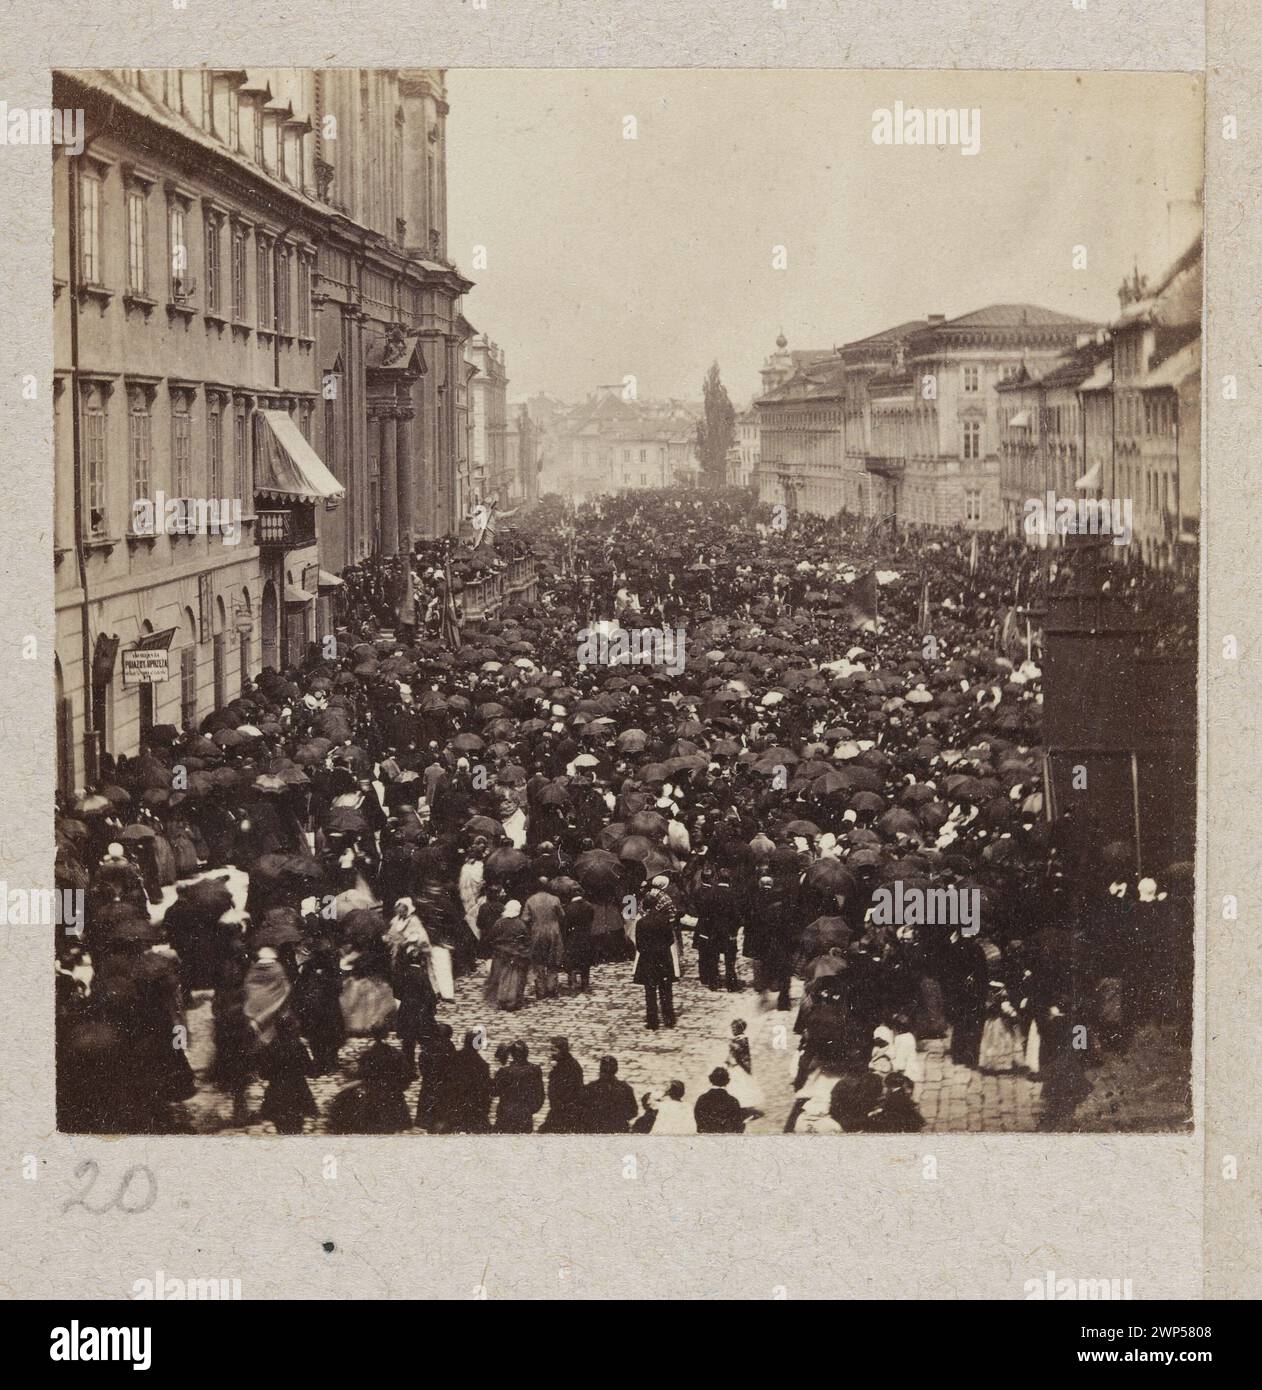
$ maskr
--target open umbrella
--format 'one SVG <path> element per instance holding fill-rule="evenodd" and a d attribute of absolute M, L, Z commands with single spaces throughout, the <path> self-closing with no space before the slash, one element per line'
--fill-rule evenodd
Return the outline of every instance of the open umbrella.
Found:
<path fill-rule="evenodd" d="M 853 875 L 845 864 L 836 859 L 821 859 L 810 865 L 806 871 L 803 882 L 808 888 L 829 894 L 840 894 L 847 895 L 853 893 L 857 885 Z"/>
<path fill-rule="evenodd" d="M 324 869 L 316 858 L 308 854 L 299 853 L 285 857 L 283 869 L 284 874 L 292 878 L 320 881 L 324 878 Z"/>
<path fill-rule="evenodd" d="M 152 840 L 156 838 L 156 831 L 150 826 L 145 824 L 137 823 L 125 826 L 118 836 L 119 840 L 126 843 L 135 843 L 146 840 Z"/>
<path fill-rule="evenodd" d="M 364 832 L 367 828 L 367 823 L 361 811 L 353 807 L 342 807 L 334 806 L 327 813 L 323 822 L 323 828 L 327 833 L 356 834 Z"/>
<path fill-rule="evenodd" d="M 524 854 L 514 848 L 503 847 L 494 850 L 487 856 L 484 866 L 484 876 L 490 879 L 507 879 L 522 872 L 529 867 L 529 860 Z"/>
<path fill-rule="evenodd" d="M 835 946 L 845 949 L 850 939 L 850 929 L 844 919 L 835 915 L 826 915 L 815 919 L 803 929 L 799 950 L 799 959 L 804 963 L 808 963 Z"/>
<path fill-rule="evenodd" d="M 921 828 L 917 817 L 906 808 L 896 807 L 882 814 L 877 822 L 878 828 L 887 835 L 903 834 L 910 835 L 919 834 Z M 861 796 L 871 796 L 873 793 L 860 793 Z"/>
<path fill-rule="evenodd" d="M 177 891 L 178 897 L 191 905 L 212 920 L 216 920 L 234 907 L 233 895 L 222 878 L 204 878 L 180 887 Z"/>
<path fill-rule="evenodd" d="M 627 819 L 627 830 L 630 835 L 659 839 L 665 834 L 668 822 L 666 818 L 654 811 L 639 810 Z"/>
<path fill-rule="evenodd" d="M 622 822 L 611 822 L 602 828 L 597 835 L 600 848 L 615 851 L 628 834 L 627 826 Z"/>

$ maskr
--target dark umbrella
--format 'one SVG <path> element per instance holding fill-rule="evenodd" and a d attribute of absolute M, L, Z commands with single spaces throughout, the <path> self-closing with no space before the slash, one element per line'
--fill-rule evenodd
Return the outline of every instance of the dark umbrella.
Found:
<path fill-rule="evenodd" d="M 353 807 L 334 807 L 329 810 L 322 825 L 326 832 L 335 833 L 357 834 L 367 830 L 367 823 L 361 811 Z"/>
<path fill-rule="evenodd" d="M 807 868 L 804 880 L 805 885 L 809 888 L 827 893 L 848 895 L 854 892 L 857 886 L 853 875 L 847 866 L 838 859 L 820 859 Z"/>
<path fill-rule="evenodd" d="M 916 816 L 904 808 L 895 807 L 881 815 L 877 822 L 879 829 L 887 835 L 904 834 L 911 835 L 920 833 L 920 824 Z M 861 796 L 871 796 L 871 793 L 860 793 Z"/>
<path fill-rule="evenodd" d="M 485 860 L 484 875 L 491 879 L 508 879 L 520 873 L 529 867 L 529 859 L 516 848 L 502 847 L 491 852 Z"/>
<path fill-rule="evenodd" d="M 223 880 L 218 878 L 200 879 L 178 889 L 178 897 L 213 919 L 217 919 L 235 906 L 233 896 Z"/>
<path fill-rule="evenodd" d="M 318 881 L 324 879 L 324 869 L 317 859 L 307 854 L 296 854 L 285 857 L 283 867 L 283 872 L 290 877 Z"/>

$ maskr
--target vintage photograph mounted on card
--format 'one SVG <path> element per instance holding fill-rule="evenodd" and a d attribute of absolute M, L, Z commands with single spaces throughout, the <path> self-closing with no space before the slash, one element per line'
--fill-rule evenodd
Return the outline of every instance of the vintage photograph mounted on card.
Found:
<path fill-rule="evenodd" d="M 248 1134 L 1180 1132 L 1192 1124 L 1204 84 L 1186 73 L 249 68 L 57 71 L 45 124 L 53 146 L 57 894 L 23 910 L 54 915 L 58 1128 L 79 1134 Z"/>

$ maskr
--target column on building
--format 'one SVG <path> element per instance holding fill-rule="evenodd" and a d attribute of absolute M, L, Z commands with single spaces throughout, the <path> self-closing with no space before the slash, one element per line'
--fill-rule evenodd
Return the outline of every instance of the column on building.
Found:
<path fill-rule="evenodd" d="M 398 532 L 400 548 L 404 553 L 410 553 L 415 523 L 415 487 L 411 443 L 411 426 L 415 414 L 410 406 L 399 405 L 395 410 L 394 420 L 396 448 Z"/>
<path fill-rule="evenodd" d="M 398 553 L 400 527 L 397 458 L 397 421 L 395 407 L 385 407 L 380 416 L 381 427 L 380 476 L 382 550 L 387 556 Z"/>

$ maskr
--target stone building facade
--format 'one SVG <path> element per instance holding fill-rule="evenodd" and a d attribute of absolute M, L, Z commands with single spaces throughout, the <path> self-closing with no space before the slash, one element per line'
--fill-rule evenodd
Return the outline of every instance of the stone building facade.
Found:
<path fill-rule="evenodd" d="M 102 754 L 136 753 L 152 724 L 196 724 L 265 665 L 281 667 L 330 630 L 339 570 L 371 552 L 391 553 L 415 536 L 456 529 L 461 295 L 471 286 L 446 259 L 444 75 L 438 70 L 110 70 L 55 73 L 54 104 L 84 110 L 86 145 L 78 158 L 54 147 L 54 517 L 58 785 L 67 794 L 96 780 Z M 216 514 L 236 522 L 229 535 L 210 528 Z M 146 502 L 160 524 L 137 525 Z"/>

